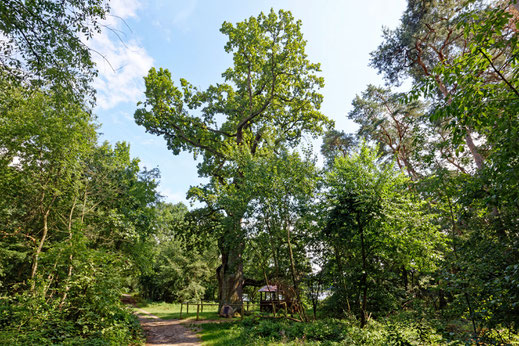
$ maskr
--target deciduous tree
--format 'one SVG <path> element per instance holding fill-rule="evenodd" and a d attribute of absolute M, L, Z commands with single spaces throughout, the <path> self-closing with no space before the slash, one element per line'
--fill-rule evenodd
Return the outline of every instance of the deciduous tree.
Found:
<path fill-rule="evenodd" d="M 208 184 L 191 191 L 191 195 L 205 202 L 215 209 L 222 209 L 225 215 L 224 230 L 220 235 L 219 246 L 222 257 L 222 263 L 218 271 L 220 304 L 242 304 L 242 255 L 245 239 L 241 223 L 249 201 L 253 197 L 241 195 L 239 199 L 229 200 L 218 199 L 218 191 L 222 189 L 239 191 L 243 185 L 243 175 L 240 167 L 230 154 L 238 149 L 255 156 L 262 150 L 275 150 L 279 145 L 296 146 L 304 133 L 318 134 L 329 121 L 319 110 L 322 98 L 317 90 L 323 86 L 323 79 L 317 75 L 319 65 L 309 61 L 305 52 L 306 43 L 301 32 L 301 21 L 296 21 L 288 11 L 272 12 L 248 19 L 235 25 L 225 22 L 220 30 L 229 37 L 224 49 L 233 56 L 233 65 L 222 74 L 224 81 L 200 90 L 182 78 L 179 87 L 175 86 L 168 70 L 152 68 L 145 79 L 146 89 L 146 99 L 135 113 L 136 122 L 145 127 L 148 132 L 164 137 L 174 154 L 186 151 L 203 156 L 198 168 L 199 176 L 211 178 Z"/>

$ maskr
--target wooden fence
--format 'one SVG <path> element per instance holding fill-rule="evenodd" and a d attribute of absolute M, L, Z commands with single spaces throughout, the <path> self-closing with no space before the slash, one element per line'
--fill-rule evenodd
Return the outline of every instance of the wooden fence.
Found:
<path fill-rule="evenodd" d="M 241 319 L 243 319 L 243 315 L 251 311 L 254 311 L 255 307 L 259 307 L 261 312 L 261 307 L 265 306 L 271 308 L 274 315 L 276 315 L 276 305 L 279 305 L 279 302 L 276 304 L 274 302 L 270 303 L 268 302 L 256 303 L 247 301 L 240 304 L 226 304 L 237 310 L 236 308 L 241 308 L 242 313 L 240 315 Z M 219 303 L 199 301 L 201 302 L 181 302 L 179 317 L 182 320 L 183 309 L 184 305 L 186 308 L 185 315 L 189 314 L 190 305 L 193 309 L 196 305 L 196 320 L 199 321 L 199 314 L 203 313 L 204 307 L 215 306 L 219 307 Z M 286 302 L 281 302 L 284 308 L 278 309 L 284 312 L 285 318 L 288 314 L 288 308 Z M 216 313 L 219 314 L 218 308 Z"/>

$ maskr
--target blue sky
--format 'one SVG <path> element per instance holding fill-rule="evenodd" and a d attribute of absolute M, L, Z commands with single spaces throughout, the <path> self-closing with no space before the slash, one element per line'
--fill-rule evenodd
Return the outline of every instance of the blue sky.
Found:
<path fill-rule="evenodd" d="M 222 1 L 198 0 L 171 1 L 161 0 L 111 0 L 112 14 L 106 20 L 106 29 L 88 44 L 104 56 L 94 55 L 100 74 L 94 85 L 98 91 L 96 113 L 101 124 L 101 140 L 112 142 L 125 141 L 130 143 L 132 156 L 140 158 L 143 166 L 161 169 L 161 179 L 159 190 L 169 202 L 186 202 L 185 195 L 189 187 L 200 183 L 196 170 L 196 163 L 190 154 L 174 155 L 167 150 L 165 142 L 162 138 L 145 133 L 145 129 L 134 124 L 133 115 L 138 101 L 143 99 L 143 77 L 152 66 L 168 68 L 172 72 L 174 79 L 185 78 L 193 84 L 202 88 L 222 80 L 220 75 L 231 63 L 231 57 L 222 50 L 227 38 L 218 31 L 224 21 L 235 23 L 251 16 L 274 9 L 290 10 L 296 19 L 301 19 L 303 24 L 302 31 L 307 42 L 307 53 L 311 61 L 320 62 L 326 86 L 321 91 L 324 96 L 322 111 L 336 122 L 336 129 L 354 132 L 356 127 L 346 117 L 354 97 L 365 89 L 367 84 L 384 84 L 374 70 L 368 67 L 369 54 L 381 43 L 382 26 L 395 28 L 406 5 L 405 0 L 375 0 L 365 1 L 343 0 L 323 0 L 319 1 L 295 0 Z M 318 143 L 314 143 L 316 153 L 319 149 Z"/>

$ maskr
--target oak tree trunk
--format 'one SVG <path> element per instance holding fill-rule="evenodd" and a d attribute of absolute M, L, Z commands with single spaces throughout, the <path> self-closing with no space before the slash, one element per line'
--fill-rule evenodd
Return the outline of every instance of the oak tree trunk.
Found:
<path fill-rule="evenodd" d="M 224 305 L 230 305 L 234 311 L 241 313 L 241 308 L 243 301 L 243 284 L 244 280 L 243 273 L 243 260 L 242 256 L 244 247 L 244 241 L 240 226 L 241 220 L 234 223 L 233 227 L 226 232 L 219 241 L 219 245 L 222 263 L 217 269 L 219 304 L 219 312 Z"/>

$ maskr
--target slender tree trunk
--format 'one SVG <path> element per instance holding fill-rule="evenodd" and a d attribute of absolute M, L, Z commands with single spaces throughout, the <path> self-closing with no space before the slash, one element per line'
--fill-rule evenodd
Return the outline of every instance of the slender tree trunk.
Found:
<path fill-rule="evenodd" d="M 449 196 L 447 194 L 446 196 L 449 206 L 450 213 L 452 225 L 453 250 L 455 257 L 457 263 L 459 261 L 456 244 L 457 233 L 461 233 L 457 228 L 454 213 L 453 207 Z M 465 298 L 469 312 L 473 328 L 474 336 L 477 341 L 478 335 L 475 320 L 474 312 L 472 306 L 470 296 L 464 288 L 463 293 Z"/>
<path fill-rule="evenodd" d="M 316 279 L 317 283 L 317 287 L 314 286 L 315 282 L 311 282 L 313 289 L 312 296 L 312 300 L 313 316 L 314 322 L 317 318 L 316 317 L 316 313 L 319 300 L 319 296 L 321 292 L 322 286 L 322 269 L 317 276 Z"/>
<path fill-rule="evenodd" d="M 43 190 L 40 200 L 41 206 L 43 213 L 43 230 L 41 239 L 39 244 L 34 255 L 34 258 L 31 273 L 31 277 L 30 277 L 32 281 L 31 286 L 31 291 L 34 291 L 35 287 L 35 282 L 34 280 L 36 276 L 39 261 L 39 257 L 43 248 L 46 239 L 48 234 L 48 217 L 55 201 L 57 197 L 56 193 L 52 198 L 46 209 L 43 208 L 43 204 L 46 196 L 45 190 Z"/>
<path fill-rule="evenodd" d="M 302 303 L 300 292 L 297 279 L 295 264 L 290 237 L 290 230 L 289 226 L 286 227 L 287 237 L 287 243 L 289 251 L 290 265 L 291 273 L 294 289 L 296 293 L 299 307 L 300 307 L 301 315 L 304 321 L 308 321 L 305 310 Z"/>
<path fill-rule="evenodd" d="M 361 282 L 362 290 L 361 313 L 361 328 L 365 327 L 367 320 L 367 313 L 366 309 L 367 305 L 367 268 L 366 253 L 364 235 L 364 230 L 360 221 L 359 217 L 357 217 L 358 221 L 359 228 L 361 240 L 362 267 L 362 273 Z"/>
<path fill-rule="evenodd" d="M 69 264 L 68 268 L 67 277 L 65 281 L 66 283 L 65 290 L 59 305 L 59 310 L 61 311 L 64 304 L 66 300 L 68 293 L 70 289 L 70 280 L 72 275 L 73 265 L 73 255 L 72 252 L 69 256 Z M 69 245 L 72 249 L 72 239 L 73 235 L 72 232 L 73 216 L 77 201 L 77 196 L 75 196 L 74 201 L 69 214 L 68 227 L 68 239 Z M 84 210 L 86 199 L 86 191 L 85 196 L 83 207 L 83 211 Z"/>
<path fill-rule="evenodd" d="M 407 292 L 408 288 L 408 273 L 405 267 L 403 265 L 401 270 L 402 272 L 402 278 L 404 287 Z"/>
<path fill-rule="evenodd" d="M 412 181 L 417 181 L 419 177 L 416 171 L 413 166 L 409 161 L 407 157 L 407 152 L 406 154 L 402 156 L 402 161 L 403 161 L 407 171 L 408 171 L 408 174 Z"/>
<path fill-rule="evenodd" d="M 50 212 L 50 208 L 48 209 L 47 209 L 43 216 L 43 232 L 38 247 L 35 252 L 33 264 L 31 272 L 31 279 L 32 281 L 31 286 L 31 290 L 32 292 L 35 288 L 35 282 L 34 280 L 37 272 L 39 260 L 39 258 L 47 236 L 48 234 L 48 217 Z"/>
<path fill-rule="evenodd" d="M 317 308 L 318 298 L 319 293 L 317 292 L 313 292 L 312 295 L 313 295 L 312 300 L 312 306 L 313 316 L 313 320 L 316 321 L 316 312 Z"/>
<path fill-rule="evenodd" d="M 58 263 L 60 255 L 61 257 L 62 249 L 60 249 L 60 251 L 56 257 L 53 267 L 47 278 L 47 284 L 43 292 L 43 297 L 47 297 L 47 293 L 52 285 L 54 278 L 56 275 L 56 270 Z M 54 293 L 54 291 L 53 290 L 48 298 L 49 299 L 51 299 Z"/>
<path fill-rule="evenodd" d="M 277 278 L 281 277 L 280 276 L 279 263 L 276 249 L 275 248 L 275 241 L 271 227 L 269 219 L 270 219 L 270 213 L 267 213 L 267 218 L 266 222 L 271 248 L 273 258 L 275 267 L 276 277 Z"/>
<path fill-rule="evenodd" d="M 439 310 L 443 310 L 446 307 L 447 303 L 446 299 L 445 298 L 445 294 L 443 290 L 441 289 L 439 289 L 438 294 L 438 300 L 439 298 L 438 307 Z"/>
<path fill-rule="evenodd" d="M 342 260 L 342 256 L 341 256 L 338 248 L 335 244 L 333 247 L 334 249 L 337 265 L 340 273 L 340 277 L 339 279 L 343 289 L 346 300 L 347 305 L 348 313 L 351 313 L 351 308 L 348 296 L 347 295 L 347 286 L 346 281 L 344 277 L 344 272 L 343 268 L 344 268 Z"/>

